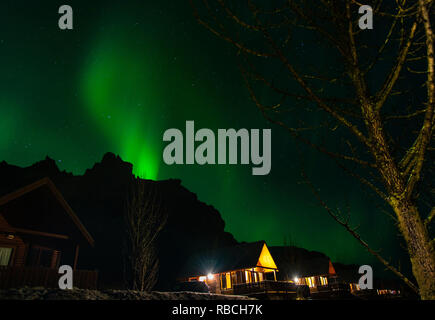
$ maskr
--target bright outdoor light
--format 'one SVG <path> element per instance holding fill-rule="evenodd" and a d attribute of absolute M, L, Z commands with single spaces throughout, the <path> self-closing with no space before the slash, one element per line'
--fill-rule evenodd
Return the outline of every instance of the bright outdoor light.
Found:
<path fill-rule="evenodd" d="M 210 273 L 207 275 L 208 280 L 213 280 L 214 279 L 214 275 Z"/>

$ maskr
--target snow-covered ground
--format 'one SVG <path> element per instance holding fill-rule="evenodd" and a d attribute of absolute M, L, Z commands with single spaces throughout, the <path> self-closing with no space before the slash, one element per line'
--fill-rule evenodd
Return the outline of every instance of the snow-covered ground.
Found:
<path fill-rule="evenodd" d="M 0 300 L 10 299 L 15 300 L 255 300 L 244 296 L 224 295 L 190 292 L 151 292 L 147 293 L 138 291 L 124 290 L 105 290 L 101 291 L 95 290 L 75 289 L 71 290 L 51 289 L 39 287 L 30 288 L 25 286 L 24 288 L 0 290 Z"/>

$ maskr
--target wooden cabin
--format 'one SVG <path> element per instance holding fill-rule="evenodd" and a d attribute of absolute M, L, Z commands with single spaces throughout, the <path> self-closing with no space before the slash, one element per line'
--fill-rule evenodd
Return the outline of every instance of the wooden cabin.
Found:
<path fill-rule="evenodd" d="M 206 283 L 212 293 L 227 294 L 251 294 L 255 293 L 295 291 L 295 287 L 291 284 L 287 282 L 277 282 L 277 275 L 278 269 L 265 242 L 260 241 L 252 243 L 246 243 L 234 246 L 221 248 L 192 257 L 187 264 L 183 274 L 179 281 L 202 281 Z"/>
<path fill-rule="evenodd" d="M 351 299 L 355 298 L 352 294 L 352 290 L 358 288 L 353 286 L 354 282 L 350 283 L 344 280 L 342 276 L 343 265 L 340 264 L 334 265 L 331 261 L 329 257 L 322 253 L 292 246 L 276 246 L 269 249 L 274 256 L 277 265 L 280 269 L 280 279 L 286 281 L 291 281 L 299 286 L 305 286 L 309 288 L 309 294 L 312 299 L 342 299 Z M 353 276 L 359 276 L 357 268 Z"/>
<path fill-rule="evenodd" d="M 306 267 L 296 275 L 295 274 L 294 282 L 299 285 L 306 285 L 310 288 L 310 292 L 313 293 L 320 291 L 325 291 L 330 289 L 330 284 L 331 280 L 335 279 L 337 275 L 333 265 L 331 261 L 329 260 L 326 265 L 323 261 L 310 261 L 312 265 L 306 265 Z"/>
<path fill-rule="evenodd" d="M 74 269 L 73 282 L 74 287 L 85 288 L 95 288 L 97 283 L 97 271 L 77 270 L 80 246 L 94 246 L 94 240 L 79 219 L 50 179 L 44 178 L 0 198 L 0 288 L 27 286 L 57 287 L 59 278 L 58 269 L 60 265 L 69 265 Z"/>

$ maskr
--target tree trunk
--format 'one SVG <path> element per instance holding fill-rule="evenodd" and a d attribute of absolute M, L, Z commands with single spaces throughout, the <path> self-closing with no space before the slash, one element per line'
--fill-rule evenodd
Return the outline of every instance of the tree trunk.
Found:
<path fill-rule="evenodd" d="M 400 230 L 405 239 L 412 266 L 412 270 L 418 284 L 421 299 L 426 300 L 435 300 L 435 251 L 426 229 L 416 207 L 405 200 L 395 199 L 392 203 L 393 208 L 398 218 Z"/>
<path fill-rule="evenodd" d="M 380 117 L 379 112 L 375 111 L 372 105 L 366 104 L 363 109 L 365 112 L 366 121 L 371 140 L 373 144 L 371 150 L 377 164 L 379 171 L 383 178 L 385 187 L 389 196 L 388 201 L 395 213 L 398 219 L 398 227 L 406 242 L 414 276 L 417 282 L 421 299 L 426 300 L 435 300 L 435 251 L 433 245 L 426 228 L 419 214 L 417 207 L 412 201 L 407 199 L 405 184 L 392 157 L 387 143 L 385 138 L 384 131 Z"/>

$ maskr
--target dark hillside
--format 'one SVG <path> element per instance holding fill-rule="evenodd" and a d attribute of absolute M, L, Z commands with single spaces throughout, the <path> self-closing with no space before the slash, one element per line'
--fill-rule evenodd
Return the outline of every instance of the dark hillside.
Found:
<path fill-rule="evenodd" d="M 25 168 L 16 167 L 5 162 L 0 162 L 0 196 L 4 195 L 44 177 L 48 177 L 54 182 L 95 240 L 95 249 L 84 249 L 80 250 L 79 268 L 95 269 L 99 270 L 101 286 L 122 287 L 124 267 L 123 256 L 125 241 L 125 231 L 123 213 L 130 183 L 133 181 L 132 164 L 123 161 L 112 153 L 107 153 L 100 163 L 95 164 L 93 168 L 87 170 L 83 176 L 77 176 L 59 170 L 54 160 L 48 158 L 33 165 Z M 225 224 L 217 210 L 211 206 L 199 201 L 196 195 L 183 187 L 180 180 L 151 181 L 147 180 L 150 185 L 154 185 L 162 196 L 163 205 L 168 213 L 168 221 L 158 240 L 158 250 L 161 266 L 158 288 L 170 287 L 177 274 L 179 266 L 183 265 L 191 254 L 199 251 L 237 243 L 232 235 L 224 231 Z"/>

